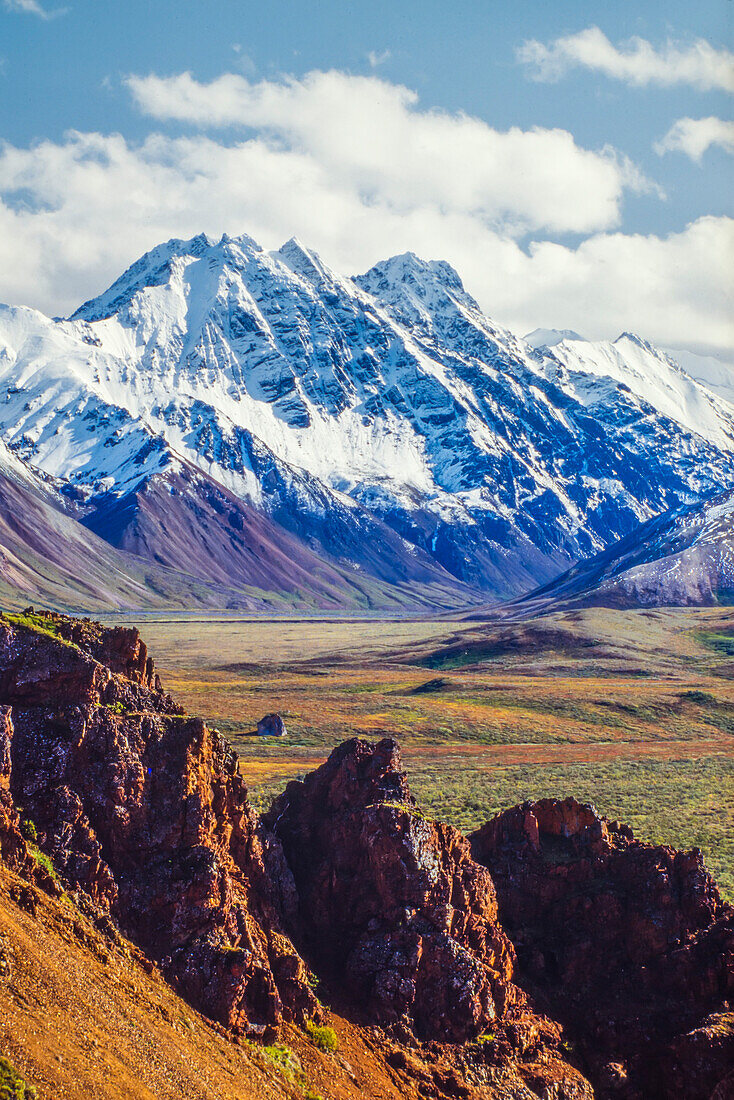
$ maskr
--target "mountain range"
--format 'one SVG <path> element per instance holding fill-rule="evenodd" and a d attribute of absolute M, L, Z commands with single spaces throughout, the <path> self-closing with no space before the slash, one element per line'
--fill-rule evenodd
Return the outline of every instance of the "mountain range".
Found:
<path fill-rule="evenodd" d="M 548 584 L 515 602 L 512 606 L 523 610 L 592 605 L 616 607 L 709 605 L 722 601 L 730 602 L 734 593 L 734 490 L 703 502 L 681 506 L 651 519 L 604 552 L 582 561 Z"/>
<path fill-rule="evenodd" d="M 721 378 L 705 386 L 668 354 L 627 332 L 613 342 L 586 342 L 575 333 L 537 330 L 522 341 L 487 318 L 448 263 L 397 255 L 352 280 L 338 275 L 295 239 L 269 253 L 248 237 L 201 237 L 169 241 L 148 252 L 106 290 L 66 319 L 51 319 L 26 307 L 0 306 L 0 487 L 5 588 L 64 607 L 185 605 L 255 608 L 443 609 L 509 599 L 550 583 L 581 560 L 596 559 L 664 513 L 698 506 L 734 485 L 734 409 Z"/>

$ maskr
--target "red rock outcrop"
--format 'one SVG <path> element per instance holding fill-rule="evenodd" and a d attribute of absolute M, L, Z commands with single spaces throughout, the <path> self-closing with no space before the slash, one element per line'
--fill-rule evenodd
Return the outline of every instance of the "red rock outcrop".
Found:
<path fill-rule="evenodd" d="M 421 1036 L 459 1042 L 477 1033 L 511 1007 L 516 992 L 510 981 L 515 953 L 497 924 L 496 899 L 489 873 L 471 861 L 466 840 L 454 829 L 425 821 L 408 790 L 395 742 L 386 740 L 376 745 L 355 739 L 334 750 L 327 763 L 300 783 L 291 783 L 265 819 L 280 840 L 295 877 L 299 900 L 298 926 L 295 930 L 328 967 L 343 967 L 356 1000 L 378 1021 L 408 1019 Z"/>
<path fill-rule="evenodd" d="M 636 842 L 630 829 L 599 816 L 593 807 L 571 800 L 548 799 L 520 805 L 499 815 L 470 837 L 473 856 L 490 870 L 497 889 L 500 920 L 518 951 L 518 979 L 555 1019 L 562 1020 L 584 1060 L 584 1068 L 603 1096 L 679 1098 L 707 1100 L 734 1054 L 731 1041 L 715 1029 L 705 1032 L 704 1018 L 727 1008 L 727 999 L 734 994 L 734 912 L 721 899 L 697 849 L 687 852 Z"/>
<path fill-rule="evenodd" d="M 236 770 L 236 759 L 221 737 L 198 720 L 182 716 L 169 698 L 155 688 L 155 674 L 136 631 L 109 631 L 84 621 L 79 632 L 70 620 L 48 615 L 49 633 L 0 620 L 0 702 L 13 704 L 14 734 L 10 746 L 9 791 L 36 828 L 39 842 L 70 889 L 81 890 L 102 915 L 109 911 L 129 937 L 160 963 L 170 980 L 193 1005 L 230 1028 L 251 1032 L 315 1010 L 305 966 L 281 929 L 277 908 L 286 911 L 293 883 L 273 840 L 265 835 L 248 803 L 246 789 Z M 121 673 L 101 664 L 91 653 L 104 654 Z"/>
<path fill-rule="evenodd" d="M 110 670 L 143 687 L 160 690 L 160 681 L 157 677 L 153 660 L 148 654 L 147 647 L 134 627 L 106 627 L 88 618 L 73 618 L 51 611 L 35 612 L 34 607 L 27 607 L 21 615 L 25 618 L 38 620 L 44 630 L 74 645 L 80 650 Z"/>
<path fill-rule="evenodd" d="M 59 889 L 23 830 L 51 857 L 61 879 L 103 928 L 113 918 L 192 1005 L 234 1031 L 257 1034 L 280 1022 L 319 1013 L 303 957 L 362 1021 L 382 1025 L 370 1033 L 394 1069 L 430 1097 L 542 1097 L 546 1100 L 593 1100 L 589 1081 L 566 1062 L 563 1026 L 575 1045 L 574 1057 L 597 1085 L 599 1097 L 725 1100 L 734 1034 L 727 998 L 734 994 L 734 918 L 703 867 L 700 854 L 637 843 L 630 830 L 571 800 L 528 803 L 504 813 L 467 840 L 451 827 L 425 820 L 410 792 L 395 742 L 346 741 L 305 781 L 291 783 L 261 821 L 253 813 L 231 749 L 217 732 L 185 714 L 164 691 L 137 631 L 31 612 L 19 621 L 0 616 L 0 855 L 11 867 L 52 891 Z"/>
<path fill-rule="evenodd" d="M 553 1078 L 557 1096 L 590 1096 L 587 1083 L 560 1059 L 561 1032 L 555 1023 L 534 1013 L 513 980 L 514 950 L 498 923 L 495 891 L 489 873 L 472 860 L 466 839 L 456 829 L 424 819 L 409 790 L 395 741 L 386 739 L 375 745 L 356 738 L 334 749 L 327 762 L 300 782 L 290 782 L 264 819 L 281 842 L 295 880 L 299 906 L 291 931 L 318 973 L 328 974 L 369 1019 L 428 1040 L 460 1044 L 490 1030 L 483 1060 L 510 1064 L 517 1059 L 527 1081 L 533 1063 L 534 1084 L 547 1091 Z"/>
<path fill-rule="evenodd" d="M 13 734 L 12 711 L 10 707 L 0 705 L 0 857 L 13 870 L 28 875 L 33 869 L 33 861 L 28 850 L 26 842 L 20 830 L 20 820 L 10 792 L 11 750 Z"/>

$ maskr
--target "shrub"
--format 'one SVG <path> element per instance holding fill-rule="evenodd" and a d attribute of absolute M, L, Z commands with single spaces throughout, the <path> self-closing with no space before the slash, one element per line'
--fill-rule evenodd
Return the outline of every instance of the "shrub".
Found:
<path fill-rule="evenodd" d="M 289 1082 L 301 1084 L 303 1080 L 303 1072 L 298 1058 L 288 1045 L 281 1043 L 264 1046 L 261 1051 L 265 1057 L 272 1065 L 276 1067 Z"/>
<path fill-rule="evenodd" d="M 338 1038 L 333 1028 L 319 1025 L 312 1021 L 307 1021 L 305 1029 L 312 1042 L 318 1049 L 327 1053 L 334 1053 L 338 1048 Z"/>
<path fill-rule="evenodd" d="M 25 839 L 36 844 L 38 839 L 36 826 L 31 819 L 22 819 L 20 826 L 21 832 Z"/>
<path fill-rule="evenodd" d="M 28 851 L 37 864 L 43 867 L 51 877 L 57 880 L 58 876 L 51 860 L 38 846 L 31 841 L 27 842 Z M 0 1092 L 0 1100 L 2 1100 L 2 1095 Z"/>
<path fill-rule="evenodd" d="M 25 1081 L 6 1058 L 0 1056 L 0 1100 L 37 1100 L 38 1096 L 36 1089 Z"/>

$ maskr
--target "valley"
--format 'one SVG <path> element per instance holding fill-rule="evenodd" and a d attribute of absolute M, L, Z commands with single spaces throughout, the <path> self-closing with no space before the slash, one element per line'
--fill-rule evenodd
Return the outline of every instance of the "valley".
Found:
<path fill-rule="evenodd" d="M 728 609 L 609 610 L 591 608 L 513 622 L 458 619 L 248 619 L 237 616 L 151 616 L 138 621 L 159 664 L 165 685 L 191 714 L 201 715 L 234 743 L 254 806 L 264 811 L 286 783 L 320 765 L 334 746 L 352 736 L 397 738 L 417 799 L 427 814 L 468 831 L 506 807 L 529 798 L 572 796 L 595 804 L 602 814 L 628 822 L 641 839 L 683 847 L 699 846 L 725 894 L 734 897 L 734 641 L 734 613 Z M 284 716 L 289 736 L 275 740 L 248 736 L 258 719 L 272 710 Z"/>

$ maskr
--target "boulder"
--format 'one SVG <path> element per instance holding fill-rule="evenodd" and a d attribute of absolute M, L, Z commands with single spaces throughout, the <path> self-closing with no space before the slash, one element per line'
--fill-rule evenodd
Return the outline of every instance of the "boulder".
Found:
<path fill-rule="evenodd" d="M 257 736 L 283 737 L 287 736 L 287 731 L 285 723 L 281 715 L 276 713 L 266 715 L 257 722 Z"/>

